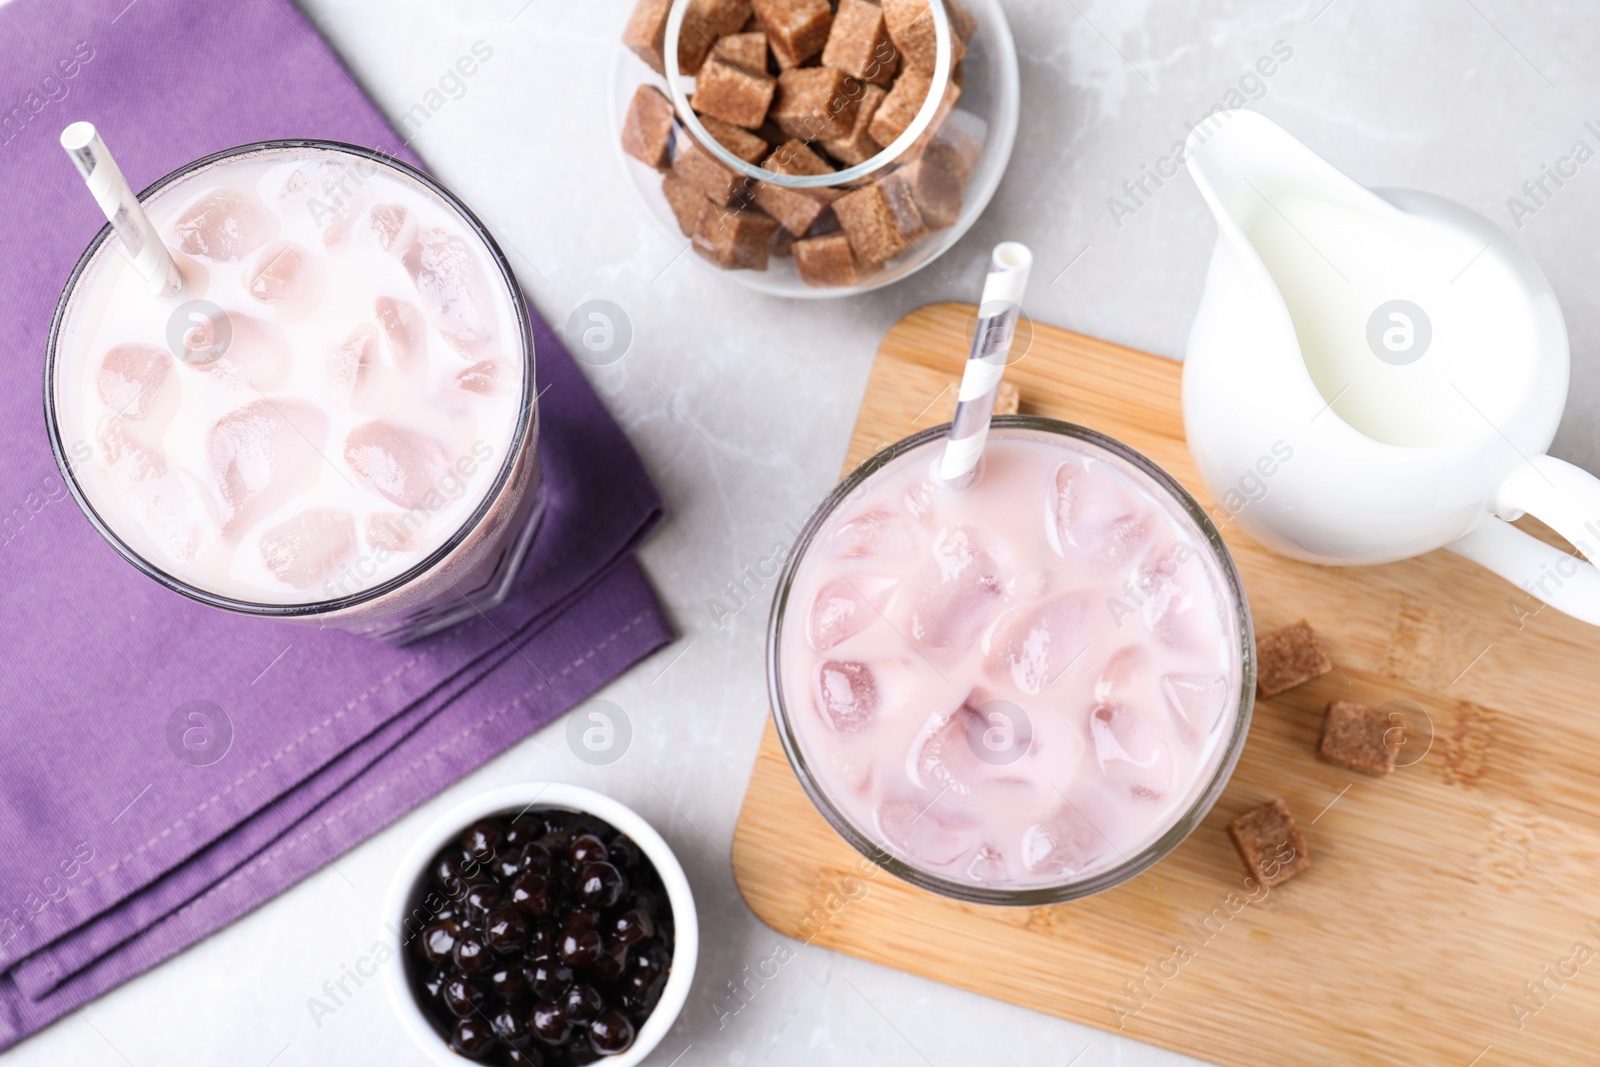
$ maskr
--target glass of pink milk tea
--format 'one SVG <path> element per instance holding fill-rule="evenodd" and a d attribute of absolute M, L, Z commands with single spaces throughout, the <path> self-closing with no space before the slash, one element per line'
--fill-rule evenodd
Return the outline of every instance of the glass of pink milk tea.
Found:
<path fill-rule="evenodd" d="M 935 474 L 948 427 L 930 429 L 887 448 L 857 469 L 824 501 L 802 532 L 780 579 L 769 633 L 769 680 L 777 725 L 791 763 L 818 810 L 862 854 L 908 882 L 954 898 L 986 904 L 1035 905 L 1079 898 L 1126 881 L 1178 846 L 1218 798 L 1243 746 L 1254 697 L 1253 639 L 1248 606 L 1229 553 L 1201 507 L 1159 466 L 1109 437 L 1050 419 L 1012 416 L 995 418 L 975 483 L 964 489 L 949 488 Z"/>
<path fill-rule="evenodd" d="M 245 145 L 196 161 L 157 182 L 139 197 L 184 277 L 184 290 L 173 298 L 154 297 L 107 226 L 80 259 L 57 307 L 47 357 L 44 405 L 53 449 L 73 495 L 98 532 L 128 561 L 168 588 L 226 611 L 345 629 L 399 643 L 443 629 L 505 599 L 543 512 L 530 322 L 510 267 L 486 229 L 456 196 L 414 168 L 367 149 L 326 141 L 294 140 Z"/>

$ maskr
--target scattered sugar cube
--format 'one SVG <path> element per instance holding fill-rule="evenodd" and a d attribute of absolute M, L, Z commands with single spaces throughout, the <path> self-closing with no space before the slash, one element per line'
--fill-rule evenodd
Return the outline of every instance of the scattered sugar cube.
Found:
<path fill-rule="evenodd" d="M 1392 724 L 1385 712 L 1369 706 L 1347 701 L 1332 701 L 1326 711 L 1318 753 L 1322 759 L 1369 775 L 1381 777 L 1391 773 L 1398 742 L 1391 730 Z"/>
<path fill-rule="evenodd" d="M 1279 798 L 1236 819 L 1228 825 L 1228 833 L 1245 864 L 1261 883 L 1269 887 L 1279 885 L 1311 866 L 1305 842 L 1285 802 Z"/>
<path fill-rule="evenodd" d="M 1293 625 L 1257 638 L 1257 677 L 1259 694 L 1263 697 L 1272 697 L 1329 672 L 1333 665 L 1319 648 L 1313 630 L 1302 620 Z"/>

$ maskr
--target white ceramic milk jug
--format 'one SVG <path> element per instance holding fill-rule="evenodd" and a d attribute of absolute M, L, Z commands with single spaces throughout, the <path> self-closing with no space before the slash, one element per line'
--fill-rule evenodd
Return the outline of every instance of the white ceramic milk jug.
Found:
<path fill-rule="evenodd" d="M 1448 546 L 1568 614 L 1600 625 L 1600 573 L 1582 559 L 1544 544 L 1506 522 L 1532 512 L 1592 559 L 1600 560 L 1600 480 L 1545 453 L 1561 419 L 1569 384 L 1569 349 L 1564 321 L 1548 282 L 1531 258 L 1487 219 L 1451 201 L 1413 190 L 1363 188 L 1258 113 L 1217 113 L 1188 139 L 1188 167 L 1216 218 L 1220 232 L 1189 344 L 1183 379 L 1184 420 L 1190 448 L 1212 495 L 1260 542 L 1289 556 L 1327 564 L 1376 564 Z"/>

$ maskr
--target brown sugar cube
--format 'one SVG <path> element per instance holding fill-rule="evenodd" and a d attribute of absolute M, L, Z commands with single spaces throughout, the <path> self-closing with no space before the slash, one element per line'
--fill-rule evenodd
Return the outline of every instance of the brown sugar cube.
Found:
<path fill-rule="evenodd" d="M 964 44 L 969 43 L 975 35 L 979 27 L 979 23 L 976 17 L 958 0 L 945 0 L 945 5 L 955 32 Z"/>
<path fill-rule="evenodd" d="M 765 74 L 753 73 L 713 55 L 700 71 L 690 103 L 697 112 L 751 129 L 759 128 L 765 121 L 777 87 L 777 81 Z"/>
<path fill-rule="evenodd" d="M 802 278 L 807 284 L 820 287 L 845 287 L 860 284 L 860 272 L 848 239 L 842 233 L 795 241 L 793 250 L 796 266 Z"/>
<path fill-rule="evenodd" d="M 931 90 L 931 78 L 919 71 L 909 69 L 899 77 L 886 98 L 879 107 L 869 128 L 869 134 L 881 145 L 887 147 L 910 127 L 924 105 Z M 947 84 L 944 96 L 922 140 L 930 141 L 947 120 L 961 94 L 961 88 L 952 81 Z"/>
<path fill-rule="evenodd" d="M 876 112 L 888 95 L 888 91 L 876 85 L 865 85 L 857 111 L 856 121 L 849 134 L 842 138 L 829 138 L 822 142 L 824 148 L 836 159 L 849 166 L 859 165 L 878 154 L 882 147 L 870 136 L 869 129 Z"/>
<path fill-rule="evenodd" d="M 754 0 L 754 10 L 780 68 L 786 70 L 797 67 L 823 50 L 829 37 L 833 19 L 833 10 L 828 0 Z"/>
<path fill-rule="evenodd" d="M 805 236 L 829 207 L 829 202 L 841 195 L 835 190 L 807 190 L 791 189 L 758 181 L 753 188 L 753 199 L 761 209 L 779 221 L 783 228 L 793 236 Z"/>
<path fill-rule="evenodd" d="M 964 188 L 969 182 L 982 154 L 983 144 L 966 129 L 960 121 L 964 113 L 958 113 L 942 124 L 926 146 L 923 158 L 941 167 L 948 173 Z"/>
<path fill-rule="evenodd" d="M 750 0 L 695 0 L 686 14 L 680 34 L 678 56 L 680 72 L 687 75 L 697 74 L 718 37 L 738 32 L 749 18 L 752 10 Z M 657 73 L 665 74 L 664 53 L 665 31 L 673 0 L 639 0 L 624 32 L 623 42 Z"/>
<path fill-rule="evenodd" d="M 770 151 L 770 147 L 766 141 L 748 130 L 706 115 L 701 115 L 701 124 L 710 135 L 721 145 L 745 162 L 755 163 Z"/>
<path fill-rule="evenodd" d="M 1272 697 L 1329 672 L 1333 665 L 1315 643 L 1315 634 L 1305 621 L 1301 620 L 1292 626 L 1268 634 L 1257 639 L 1257 677 L 1259 694 L 1263 697 Z"/>
<path fill-rule="evenodd" d="M 793 254 L 793 246 L 798 237 L 780 225 L 774 233 L 771 243 L 771 255 L 780 258 L 790 258 Z"/>
<path fill-rule="evenodd" d="M 922 158 L 898 170 L 885 181 L 901 184 L 906 188 L 922 220 L 929 230 L 943 229 L 954 224 L 959 217 L 962 206 L 962 187 L 946 171 Z"/>
<path fill-rule="evenodd" d="M 835 169 L 803 141 L 794 139 L 781 144 L 763 163 L 763 168 L 780 174 L 811 176 L 833 173 Z"/>
<path fill-rule="evenodd" d="M 882 86 L 891 85 L 899 66 L 898 54 L 888 33 L 882 8 L 868 0 L 840 0 L 829 37 L 821 58 L 822 65 L 841 70 L 865 82 Z"/>
<path fill-rule="evenodd" d="M 725 269 L 767 270 L 773 241 L 778 225 L 776 221 L 756 210 L 735 208 L 728 210 L 711 210 L 702 215 L 693 240 L 695 250 L 705 258 Z"/>
<path fill-rule="evenodd" d="M 672 170 L 678 177 L 696 187 L 717 205 L 727 206 L 746 191 L 748 181 L 718 160 L 696 143 L 685 138 L 679 140 Z"/>
<path fill-rule="evenodd" d="M 1381 710 L 1353 702 L 1332 701 L 1327 708 L 1318 753 L 1322 759 L 1369 775 L 1381 777 L 1391 773 L 1398 742 L 1392 741 L 1391 726 L 1388 715 Z"/>
<path fill-rule="evenodd" d="M 666 25 L 672 4 L 671 0 L 639 0 L 624 32 L 624 44 L 657 73 L 665 74 L 664 51 Z M 696 74 L 710 50 L 713 40 L 686 19 L 679 38 L 678 61 L 681 74 Z"/>
<path fill-rule="evenodd" d="M 863 83 L 835 69 L 824 67 L 785 70 L 779 77 L 777 97 L 770 111 L 771 118 L 790 137 L 806 142 L 846 136 L 854 125 L 864 88 Z"/>
<path fill-rule="evenodd" d="M 657 170 L 665 171 L 669 168 L 674 124 L 674 108 L 670 100 L 656 87 L 642 84 L 635 93 L 625 120 L 622 142 L 624 151 Z"/>
<path fill-rule="evenodd" d="M 1228 833 L 1245 864 L 1261 883 L 1269 887 L 1278 885 L 1311 866 L 1305 842 L 1285 802 L 1279 798 L 1236 819 L 1228 827 Z"/>
<path fill-rule="evenodd" d="M 937 60 L 937 35 L 929 0 L 884 0 L 883 6 L 888 32 L 900 56 L 903 71 L 914 68 L 931 76 Z M 959 30 L 972 17 L 968 13 L 963 20 L 951 15 L 952 63 L 959 62 L 966 53 L 965 42 Z M 947 2 L 946 11 L 951 13 L 951 6 Z M 975 28 L 975 20 L 970 24 Z"/>
<path fill-rule="evenodd" d="M 713 54 L 728 63 L 745 71 L 763 75 L 767 75 L 769 51 L 766 34 L 760 30 L 726 36 L 715 42 Z"/>
<path fill-rule="evenodd" d="M 707 210 L 715 210 L 715 205 L 700 189 L 670 171 L 663 178 L 662 190 L 684 236 L 692 238 L 698 229 L 701 217 Z"/>
<path fill-rule="evenodd" d="M 778 220 L 786 230 L 796 236 L 804 236 L 827 209 L 843 193 L 834 189 L 792 189 L 764 182 L 755 184 L 753 195 L 758 206 Z M 783 174 L 802 175 L 832 174 L 833 168 L 807 145 L 794 139 L 780 146 L 761 164 L 765 169 Z"/>
<path fill-rule="evenodd" d="M 841 227 L 858 259 L 868 265 L 884 262 L 901 254 L 928 233 L 909 191 L 902 182 L 882 181 L 870 184 L 839 199 L 833 206 Z"/>

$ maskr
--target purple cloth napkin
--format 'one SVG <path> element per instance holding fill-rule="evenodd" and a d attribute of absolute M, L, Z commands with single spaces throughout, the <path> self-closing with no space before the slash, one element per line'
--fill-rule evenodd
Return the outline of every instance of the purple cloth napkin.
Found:
<path fill-rule="evenodd" d="M 0 187 L 8 191 L 0 222 L 0 532 L 0 709 L 0 1047 L 6 1046 L 244 914 L 536 729 L 669 640 L 670 628 L 631 552 L 660 518 L 661 502 L 636 454 L 547 326 L 534 319 L 548 511 L 513 597 L 494 613 L 402 650 L 335 633 L 225 615 L 171 594 L 135 571 L 99 540 L 66 493 L 50 455 L 42 419 L 41 368 L 51 314 L 71 267 L 102 223 L 56 139 L 61 127 L 80 117 L 96 122 L 136 189 L 191 159 L 232 145 L 278 137 L 322 137 L 375 147 L 415 162 L 319 37 L 287 0 L 134 0 L 18 0 L 0 10 Z M 171 740 L 192 701 L 207 701 L 215 739 L 200 759 Z"/>

